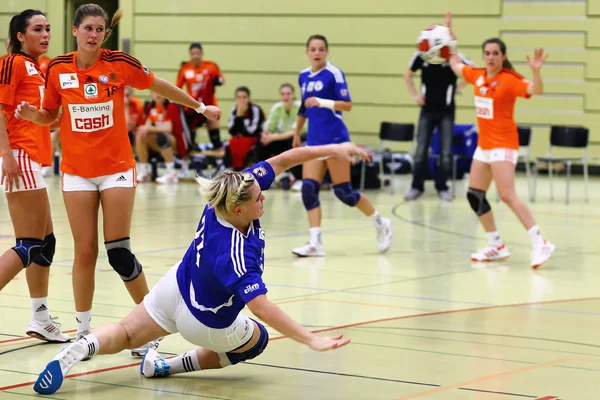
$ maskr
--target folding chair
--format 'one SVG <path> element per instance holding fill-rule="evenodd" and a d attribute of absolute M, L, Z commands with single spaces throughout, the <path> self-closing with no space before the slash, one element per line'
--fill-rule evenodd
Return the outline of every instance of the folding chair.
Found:
<path fill-rule="evenodd" d="M 410 150 L 407 152 L 394 152 L 394 154 L 411 154 L 413 150 L 413 146 L 415 131 L 415 124 L 407 124 L 387 122 L 382 122 L 380 126 L 378 151 L 379 161 L 379 172 L 380 176 L 383 175 L 383 151 L 385 142 L 410 142 Z M 361 168 L 361 182 L 360 187 L 363 191 L 365 176 L 366 164 L 363 161 Z M 390 184 L 390 190 L 393 195 L 393 182 L 394 172 L 396 169 L 393 165 L 389 165 L 392 179 L 392 184 Z"/>
<path fill-rule="evenodd" d="M 584 127 L 564 126 L 552 126 L 550 134 L 550 143 L 548 157 L 536 157 L 535 164 L 535 170 L 532 201 L 535 201 L 536 196 L 537 180 L 540 162 L 544 162 L 548 163 L 548 168 L 550 192 L 550 198 L 552 201 L 554 197 L 553 188 L 553 164 L 559 162 L 564 162 L 566 165 L 566 193 L 565 202 L 569 205 L 570 197 L 570 183 L 571 169 L 573 162 L 579 162 L 583 164 L 584 178 L 584 197 L 586 202 L 589 202 L 588 193 L 588 183 L 589 179 L 588 168 L 589 129 Z M 563 157 L 553 157 L 552 154 L 553 147 L 574 148 L 583 149 L 583 158 Z"/>

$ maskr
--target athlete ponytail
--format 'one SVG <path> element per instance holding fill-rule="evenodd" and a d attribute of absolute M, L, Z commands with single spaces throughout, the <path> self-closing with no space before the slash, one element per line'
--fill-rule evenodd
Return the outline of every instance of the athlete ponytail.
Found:
<path fill-rule="evenodd" d="M 109 19 L 108 15 L 103 8 L 96 4 L 84 4 L 79 6 L 75 12 L 73 24 L 78 29 L 85 18 L 90 16 L 95 17 L 103 17 L 107 23 Z M 119 22 L 123 16 L 123 8 L 116 11 L 111 20 L 110 27 L 106 27 L 105 36 L 103 43 L 107 41 L 110 37 Z"/>
<path fill-rule="evenodd" d="M 499 47 L 502 55 L 506 55 L 507 47 L 506 45 L 501 39 L 497 38 L 491 38 L 483 42 L 482 47 L 482 51 L 485 51 L 485 48 L 487 44 L 497 44 Z M 502 67 L 508 69 L 513 70 L 514 72 L 514 68 L 512 64 L 508 59 L 509 58 L 505 58 L 503 61 Z"/>
<path fill-rule="evenodd" d="M 31 18 L 36 15 L 41 15 L 45 17 L 45 14 L 38 10 L 28 9 L 12 17 L 9 26 L 9 45 L 7 49 L 9 53 L 14 54 L 21 52 L 22 48 L 22 44 L 18 38 L 18 33 L 25 35 L 28 26 Z"/>
<path fill-rule="evenodd" d="M 211 180 L 197 176 L 196 181 L 199 183 L 201 192 L 208 202 L 210 208 L 213 208 L 218 216 L 223 218 L 228 216 L 233 211 L 234 207 L 243 205 L 249 201 L 251 196 L 250 190 L 254 184 L 255 180 L 254 176 L 247 172 L 226 171 L 221 175 Z"/>

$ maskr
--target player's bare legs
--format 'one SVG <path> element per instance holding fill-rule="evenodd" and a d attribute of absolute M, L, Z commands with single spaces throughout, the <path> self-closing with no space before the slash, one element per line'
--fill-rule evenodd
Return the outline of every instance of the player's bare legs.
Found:
<path fill-rule="evenodd" d="M 310 239 L 306 245 L 293 249 L 292 252 L 297 255 L 302 257 L 311 256 L 324 256 L 325 252 L 321 237 L 321 219 L 322 217 L 319 196 L 320 187 L 326 171 L 326 163 L 322 160 L 312 160 L 303 164 L 303 176 L 302 197 L 305 209 L 307 210 L 307 214 L 309 225 Z"/>

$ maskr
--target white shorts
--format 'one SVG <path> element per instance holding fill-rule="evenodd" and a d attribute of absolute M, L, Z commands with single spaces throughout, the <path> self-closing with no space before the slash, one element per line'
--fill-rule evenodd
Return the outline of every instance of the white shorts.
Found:
<path fill-rule="evenodd" d="M 11 193 L 36 190 L 47 188 L 41 172 L 41 164 L 31 160 L 28 154 L 22 149 L 12 149 L 12 152 L 22 174 L 19 180 L 19 186 L 18 188 L 13 184 L 12 190 L 8 191 L 8 179 L 5 180 L 5 184 L 1 186 L 5 191 Z M 2 164 L 2 157 L 0 157 L 0 169 Z"/>
<path fill-rule="evenodd" d="M 110 175 L 106 175 L 93 178 L 85 178 L 75 175 L 71 175 L 66 173 L 62 173 L 62 190 L 66 192 L 75 191 L 100 191 L 113 188 L 133 188 L 137 186 L 137 177 L 135 168 L 122 172 Z"/>
<path fill-rule="evenodd" d="M 483 150 L 478 146 L 473 156 L 473 159 L 480 161 L 484 163 L 489 164 L 493 162 L 499 162 L 504 161 L 513 163 L 513 165 L 517 165 L 518 155 L 518 151 L 513 149 L 502 148 L 498 148 L 490 150 Z"/>
<path fill-rule="evenodd" d="M 183 338 L 192 343 L 219 353 L 232 351 L 247 343 L 252 337 L 254 330 L 254 325 L 251 319 L 240 313 L 237 318 L 229 327 L 221 329 L 210 328 L 197 320 L 189 310 L 180 293 L 176 276 L 179 263 L 177 263 L 152 289 L 144 298 L 143 302 L 146 310 L 153 320 L 165 330 L 171 333 L 179 332 Z"/>

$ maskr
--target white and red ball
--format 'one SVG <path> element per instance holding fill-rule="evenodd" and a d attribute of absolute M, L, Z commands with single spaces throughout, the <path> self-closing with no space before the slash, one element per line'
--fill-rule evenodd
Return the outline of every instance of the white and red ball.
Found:
<path fill-rule="evenodd" d="M 417 40 L 417 45 L 421 58 L 428 63 L 433 64 L 442 64 L 448 61 L 451 54 L 450 45 L 455 39 L 450 29 L 441 25 L 433 25 L 422 31 L 420 33 Z"/>

